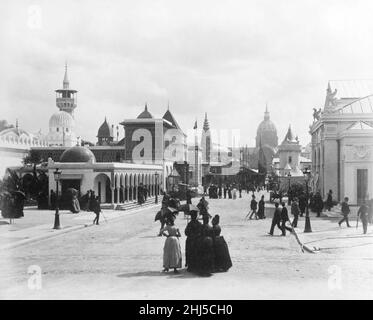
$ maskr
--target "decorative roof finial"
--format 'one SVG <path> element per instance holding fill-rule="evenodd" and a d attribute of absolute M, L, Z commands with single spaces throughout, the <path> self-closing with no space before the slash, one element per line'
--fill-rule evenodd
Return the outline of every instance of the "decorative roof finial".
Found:
<path fill-rule="evenodd" d="M 145 104 L 145 111 L 148 111 L 147 105 L 147 101 Z"/>
<path fill-rule="evenodd" d="M 67 72 L 67 61 L 65 61 L 65 73 L 63 83 L 63 89 L 69 89 L 69 82 Z"/>
<path fill-rule="evenodd" d="M 18 119 L 16 119 L 16 127 L 17 131 L 19 127 L 18 123 Z"/>
<path fill-rule="evenodd" d="M 168 99 L 168 105 L 167 109 L 169 112 L 169 105 L 170 107 L 169 101 Z"/>
<path fill-rule="evenodd" d="M 266 107 L 265 111 L 264 120 L 269 120 L 270 118 L 269 112 L 268 109 L 268 103 L 266 103 Z"/>

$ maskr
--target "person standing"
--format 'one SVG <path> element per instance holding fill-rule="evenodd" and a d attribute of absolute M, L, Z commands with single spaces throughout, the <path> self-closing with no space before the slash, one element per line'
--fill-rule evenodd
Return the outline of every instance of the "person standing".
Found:
<path fill-rule="evenodd" d="M 340 227 L 344 221 L 346 221 L 347 227 L 352 227 L 349 224 L 348 216 L 350 212 L 349 203 L 348 205 L 349 198 L 347 197 L 345 197 L 344 200 L 341 205 L 341 210 L 343 217 L 338 223 Z"/>
<path fill-rule="evenodd" d="M 329 190 L 327 197 L 326 204 L 327 210 L 330 211 L 331 211 L 332 206 L 333 207 L 332 190 Z"/>
<path fill-rule="evenodd" d="M 273 236 L 273 234 L 275 226 L 277 226 L 282 232 L 281 224 L 280 226 L 281 218 L 281 210 L 279 207 L 279 203 L 277 202 L 275 202 L 275 209 L 272 220 L 270 231 L 268 234 L 272 236 Z"/>
<path fill-rule="evenodd" d="M 299 197 L 299 203 L 300 217 L 304 217 L 302 216 L 304 215 L 307 204 L 307 202 L 306 195 L 302 192 L 300 196 Z"/>
<path fill-rule="evenodd" d="M 317 213 L 317 217 L 320 217 L 324 205 L 323 200 L 319 191 L 315 194 L 314 200 L 314 204 L 316 213 Z"/>
<path fill-rule="evenodd" d="M 239 184 L 239 198 L 242 198 L 242 186 L 243 185 Z"/>
<path fill-rule="evenodd" d="M 232 199 L 232 189 L 230 185 L 228 187 L 228 198 L 231 199 Z"/>
<path fill-rule="evenodd" d="M 367 233 L 367 229 L 369 216 L 368 210 L 369 210 L 368 206 L 365 204 L 365 200 L 362 205 L 360 207 L 357 213 L 358 219 L 359 217 L 362 222 L 363 226 L 363 233 L 365 234 Z"/>
<path fill-rule="evenodd" d="M 214 247 L 214 261 L 215 271 L 219 272 L 221 271 L 226 272 L 232 267 L 232 263 L 231 258 L 229 252 L 228 246 L 223 236 L 221 236 L 221 228 L 219 224 L 220 220 L 219 215 L 215 215 L 212 221 L 212 226 L 214 235 L 213 239 Z"/>
<path fill-rule="evenodd" d="M 203 217 L 203 224 L 201 228 L 201 236 L 199 240 L 198 247 L 198 258 L 196 266 L 196 272 L 203 276 L 208 276 L 215 270 L 214 263 L 214 255 L 213 236 L 214 238 L 213 228 L 209 224 L 210 215 L 204 214 Z"/>
<path fill-rule="evenodd" d="M 281 216 L 281 222 L 282 236 L 286 236 L 286 230 L 288 230 L 290 232 L 294 231 L 292 229 L 292 228 L 286 226 L 286 222 L 290 222 L 288 214 L 288 210 L 287 210 L 285 202 L 282 202 L 281 205 L 282 205 Z"/>
<path fill-rule="evenodd" d="M 186 203 L 188 204 L 192 204 L 192 197 L 191 190 L 188 188 L 186 192 Z"/>
<path fill-rule="evenodd" d="M 187 225 L 185 231 L 185 235 L 187 236 L 186 240 L 185 249 L 185 254 L 186 262 L 185 266 L 188 272 L 192 272 L 196 270 L 196 266 L 198 262 L 198 244 L 201 233 L 202 224 L 197 220 L 198 212 L 194 210 L 190 211 L 191 221 Z"/>
<path fill-rule="evenodd" d="M 224 199 L 226 199 L 227 193 L 227 187 L 228 186 L 224 185 L 224 190 L 223 191 L 224 195 Z"/>
<path fill-rule="evenodd" d="M 257 201 L 255 200 L 255 196 L 253 193 L 251 203 L 250 202 L 250 207 L 251 211 L 248 213 L 250 214 L 249 219 L 251 220 L 253 215 L 255 215 L 255 219 L 257 220 L 258 219 L 257 210 Z"/>
<path fill-rule="evenodd" d="M 177 269 L 182 267 L 182 256 L 181 249 L 179 241 L 179 237 L 181 237 L 180 231 L 174 224 L 175 217 L 173 215 L 169 215 L 166 220 L 166 225 L 161 231 L 162 235 L 167 237 L 164 245 L 163 254 L 163 268 L 164 266 L 163 272 L 168 272 L 170 268 L 174 268 L 174 273 L 178 273 Z"/>
<path fill-rule="evenodd" d="M 264 194 L 263 196 L 262 194 L 261 199 L 258 204 L 258 215 L 259 219 L 264 219 L 266 218 L 265 213 L 265 207 Z"/>
<path fill-rule="evenodd" d="M 235 200 L 237 197 L 237 188 L 236 190 L 235 185 L 232 190 L 233 199 Z"/>
<path fill-rule="evenodd" d="M 219 185 L 218 192 L 218 198 L 221 199 L 222 197 L 222 187 L 223 186 Z"/>
<path fill-rule="evenodd" d="M 297 199 L 296 196 L 292 202 L 291 207 L 291 213 L 294 217 L 292 224 L 293 228 L 297 228 L 298 217 L 300 212 L 298 201 L 298 197 Z"/>

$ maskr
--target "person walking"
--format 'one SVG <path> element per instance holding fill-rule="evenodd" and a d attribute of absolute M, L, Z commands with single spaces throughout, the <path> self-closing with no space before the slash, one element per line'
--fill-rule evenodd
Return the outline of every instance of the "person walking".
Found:
<path fill-rule="evenodd" d="M 291 204 L 291 213 L 294 217 L 292 224 L 293 228 L 297 228 L 298 217 L 300 212 L 298 201 L 298 198 L 295 197 Z"/>
<path fill-rule="evenodd" d="M 91 200 L 91 204 L 92 210 L 95 214 L 96 216 L 93 221 L 93 224 L 99 225 L 99 220 L 101 211 L 101 207 L 98 195 L 96 198 L 92 199 Z"/>
<path fill-rule="evenodd" d="M 281 210 L 279 207 L 279 203 L 277 202 L 275 202 L 275 209 L 272 220 L 270 231 L 268 234 L 272 236 L 273 236 L 273 234 L 275 226 L 277 226 L 282 232 L 281 224 L 280 226 L 281 218 Z"/>
<path fill-rule="evenodd" d="M 340 227 L 343 222 L 346 221 L 347 227 L 352 227 L 349 224 L 348 216 L 350 212 L 349 203 L 348 205 L 349 198 L 347 197 L 345 197 L 344 200 L 341 205 L 341 209 L 343 217 L 338 223 Z"/>
<path fill-rule="evenodd" d="M 259 219 L 264 219 L 266 218 L 265 213 L 265 207 L 264 194 L 263 196 L 262 194 L 261 199 L 258 204 L 258 215 Z"/>
<path fill-rule="evenodd" d="M 332 207 L 333 207 L 332 190 L 329 190 L 327 197 L 326 204 L 327 209 L 330 213 Z"/>
<path fill-rule="evenodd" d="M 363 233 L 365 234 L 367 233 L 367 229 L 369 216 L 369 209 L 367 205 L 365 204 L 365 200 L 362 205 L 360 207 L 357 213 L 358 219 L 360 218 L 361 222 L 362 220 L 363 228 Z"/>
<path fill-rule="evenodd" d="M 286 230 L 288 230 L 290 232 L 294 231 L 292 229 L 292 228 L 286 226 L 286 222 L 290 222 L 288 214 L 288 210 L 287 210 L 285 202 L 282 202 L 281 205 L 282 205 L 281 216 L 281 222 L 282 236 L 286 236 Z"/>
<path fill-rule="evenodd" d="M 257 201 L 255 200 L 255 196 L 253 193 L 252 198 L 250 205 L 250 208 L 251 210 L 248 215 L 250 214 L 249 219 L 251 220 L 253 215 L 255 215 L 255 219 L 257 220 L 258 219 L 257 210 Z"/>
<path fill-rule="evenodd" d="M 167 237 L 164 245 L 163 254 L 163 268 L 164 266 L 163 272 L 168 272 L 172 268 L 174 269 L 174 273 L 178 273 L 177 269 L 182 267 L 182 256 L 181 249 L 179 241 L 179 237 L 181 237 L 180 231 L 174 224 L 175 217 L 173 215 L 169 215 L 166 220 L 166 225 L 161 231 L 162 235 Z"/>

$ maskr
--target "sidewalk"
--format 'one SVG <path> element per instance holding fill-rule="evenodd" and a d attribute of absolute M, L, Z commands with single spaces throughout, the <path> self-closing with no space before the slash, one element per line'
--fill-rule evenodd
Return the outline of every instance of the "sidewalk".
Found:
<path fill-rule="evenodd" d="M 0 250 L 7 249 L 45 239 L 58 236 L 62 234 L 85 228 L 94 226 L 93 221 L 96 215 L 92 212 L 81 211 L 79 214 L 74 214 L 67 210 L 60 210 L 60 223 L 61 229 L 57 230 L 53 229 L 54 224 L 55 210 L 39 210 L 33 207 L 24 209 L 24 217 L 13 220 L 13 224 L 9 224 L 9 219 L 0 218 Z M 154 204 L 143 207 L 140 206 L 129 210 L 104 210 L 100 215 L 100 223 L 102 224 L 140 211 L 146 208 L 155 208 L 159 206 Z"/>

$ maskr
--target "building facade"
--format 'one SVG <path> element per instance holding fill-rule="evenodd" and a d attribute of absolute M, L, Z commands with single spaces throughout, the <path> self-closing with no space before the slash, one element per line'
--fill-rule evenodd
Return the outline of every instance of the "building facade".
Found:
<path fill-rule="evenodd" d="M 324 197 L 331 189 L 339 202 L 347 195 L 351 204 L 359 204 L 373 196 L 373 109 L 372 104 L 373 98 L 372 91 L 367 84 L 362 83 L 362 88 L 370 90 L 359 93 L 343 90 L 351 84 L 347 81 L 328 82 L 325 104 L 319 111 L 314 110 L 314 120 L 310 128 L 310 133 L 312 137 L 312 163 L 313 185 L 314 189 L 320 191 Z M 356 81 L 353 86 L 356 87 Z"/>

